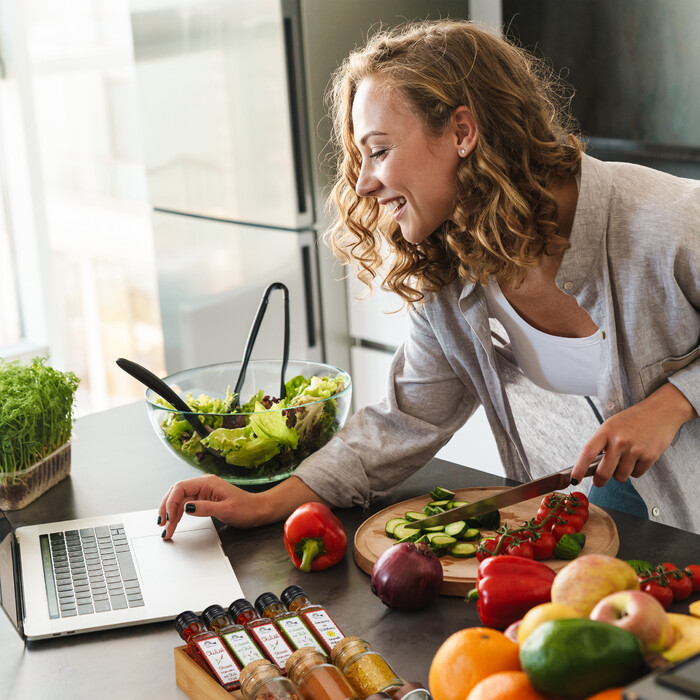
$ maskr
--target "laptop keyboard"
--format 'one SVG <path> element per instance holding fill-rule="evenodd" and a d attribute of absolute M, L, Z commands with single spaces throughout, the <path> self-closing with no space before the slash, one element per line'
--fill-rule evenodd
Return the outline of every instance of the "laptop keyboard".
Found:
<path fill-rule="evenodd" d="M 40 540 L 50 618 L 55 618 L 97 613 L 143 606 L 144 602 L 137 577 L 136 571 L 123 524 L 114 525 L 52 533 L 40 536 Z"/>

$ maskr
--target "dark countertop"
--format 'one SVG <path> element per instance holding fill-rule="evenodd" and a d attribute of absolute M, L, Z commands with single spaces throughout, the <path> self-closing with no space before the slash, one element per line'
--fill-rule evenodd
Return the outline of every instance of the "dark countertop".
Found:
<path fill-rule="evenodd" d="M 293 567 L 282 543 L 282 523 L 245 531 L 222 526 L 220 535 L 246 596 L 253 599 L 265 590 L 279 594 L 288 584 L 300 584 L 312 601 L 324 605 L 345 633 L 363 637 L 382 653 L 405 679 L 427 683 L 430 661 L 443 640 L 458 629 L 481 624 L 474 605 L 453 597 L 440 597 L 426 610 L 415 614 L 386 608 L 369 590 L 369 576 L 355 565 L 350 544 L 344 562 L 324 572 L 304 574 Z M 50 691 L 52 700 L 70 699 L 130 700 L 187 697 L 174 683 L 173 648 L 183 643 L 169 622 L 31 643 L 25 646 L 4 616 L 0 613 L 0 683 L 13 700 L 34 700 Z M 155 508 L 171 483 L 200 473 L 166 451 L 152 430 L 142 402 L 79 418 L 75 427 L 71 476 L 23 510 L 9 514 L 15 525 Z M 700 536 L 611 511 L 617 525 L 620 539 L 619 558 L 674 562 L 680 566 L 700 562 Z M 337 511 L 351 541 L 355 530 L 369 516 L 392 503 L 424 494 L 438 484 L 451 488 L 512 484 L 501 477 L 435 459 L 394 491 L 391 497 L 376 502 L 372 508 Z M 672 607 L 675 612 L 687 612 L 687 600 Z M 231 601 L 212 601 L 227 605 Z"/>

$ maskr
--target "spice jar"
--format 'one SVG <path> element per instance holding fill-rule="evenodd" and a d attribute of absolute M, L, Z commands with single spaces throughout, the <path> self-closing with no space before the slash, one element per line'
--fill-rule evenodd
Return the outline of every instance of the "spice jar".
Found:
<path fill-rule="evenodd" d="M 311 603 L 305 592 L 298 585 L 290 585 L 281 592 L 280 599 L 290 612 L 298 612 L 304 620 L 311 631 L 327 653 L 345 636 L 323 606 Z"/>
<path fill-rule="evenodd" d="M 307 700 L 358 700 L 357 695 L 344 676 L 337 667 L 329 663 L 326 656 L 312 647 L 303 647 L 296 651 L 287 659 L 286 666 L 287 676 L 297 684 Z"/>
<path fill-rule="evenodd" d="M 397 689 L 393 695 L 393 700 L 432 700 L 432 697 L 428 690 L 421 684 L 417 682 L 410 682 Z"/>
<path fill-rule="evenodd" d="M 369 643 L 355 636 L 342 638 L 331 650 L 331 660 L 340 670 L 358 694 L 361 700 L 365 700 L 371 694 L 382 691 L 392 693 L 404 684 L 398 677 L 396 673 L 379 653 L 371 649 Z"/>
<path fill-rule="evenodd" d="M 251 662 L 242 669 L 240 678 L 241 690 L 245 700 L 305 700 L 295 683 L 288 678 L 283 676 L 277 666 L 266 660 L 261 659 Z"/>

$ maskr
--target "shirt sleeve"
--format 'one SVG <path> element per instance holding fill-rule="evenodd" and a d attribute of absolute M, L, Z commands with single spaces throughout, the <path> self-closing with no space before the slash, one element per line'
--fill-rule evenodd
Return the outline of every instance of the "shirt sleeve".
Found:
<path fill-rule="evenodd" d="M 479 404 L 473 386 L 467 386 L 457 377 L 427 319 L 420 310 L 410 313 L 410 337 L 397 351 L 391 364 L 386 397 L 380 403 L 362 408 L 349 418 L 345 425 L 326 446 L 306 459 L 295 471 L 295 475 L 326 501 L 337 507 L 368 506 L 372 497 L 384 495 L 428 462 L 473 413 Z"/>

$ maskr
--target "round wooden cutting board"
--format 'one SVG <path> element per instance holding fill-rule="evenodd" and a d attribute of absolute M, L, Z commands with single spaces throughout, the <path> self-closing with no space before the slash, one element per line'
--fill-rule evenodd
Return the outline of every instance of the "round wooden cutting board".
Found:
<path fill-rule="evenodd" d="M 404 517 L 405 511 L 420 511 L 432 498 L 428 494 L 395 504 L 377 513 L 364 522 L 357 530 L 354 539 L 354 560 L 362 570 L 370 574 L 374 564 L 381 554 L 396 542 L 385 535 L 384 528 L 389 518 Z M 590 503 L 589 510 L 589 519 L 581 531 L 587 536 L 583 554 L 595 553 L 615 556 L 619 548 L 619 539 L 615 523 L 605 511 Z M 443 568 L 444 577 L 441 594 L 451 596 L 465 596 L 474 585 L 479 563 L 476 558 L 458 559 L 447 555 L 440 558 Z M 543 497 L 539 497 L 501 509 L 501 523 L 508 521 L 513 527 L 534 517 Z M 456 499 L 471 502 L 485 498 L 502 491 L 506 487 L 478 487 L 456 490 Z M 556 572 L 567 564 L 566 560 L 552 559 L 543 561 Z"/>

